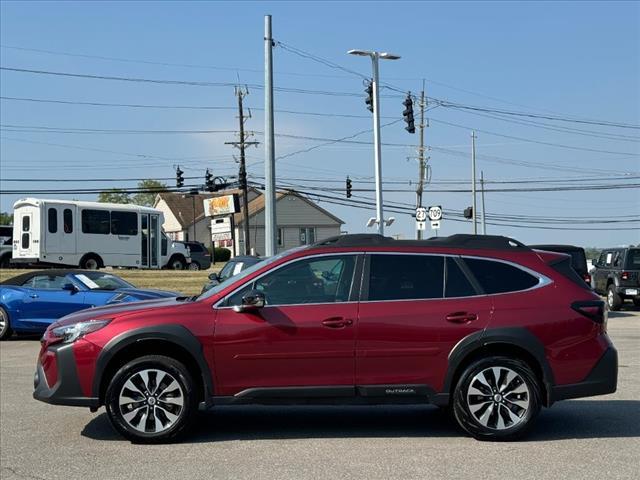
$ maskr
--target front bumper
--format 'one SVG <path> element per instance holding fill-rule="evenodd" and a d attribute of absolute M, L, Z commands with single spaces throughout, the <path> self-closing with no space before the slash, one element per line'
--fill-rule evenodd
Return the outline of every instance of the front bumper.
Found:
<path fill-rule="evenodd" d="M 34 376 L 34 389 L 33 398 L 50 404 L 99 408 L 99 398 L 88 397 L 83 394 L 78 377 L 76 365 L 73 350 L 73 344 L 63 344 L 49 347 L 49 352 L 53 353 L 55 357 L 57 372 L 57 377 L 54 385 L 50 386 L 47 381 L 47 377 L 40 359 L 38 362 L 36 372 Z"/>
<path fill-rule="evenodd" d="M 587 397 L 615 393 L 617 386 L 618 362 L 618 357 L 617 350 L 611 345 L 607 349 L 584 380 L 575 384 L 552 386 L 551 397 L 551 402 L 574 398 Z"/>

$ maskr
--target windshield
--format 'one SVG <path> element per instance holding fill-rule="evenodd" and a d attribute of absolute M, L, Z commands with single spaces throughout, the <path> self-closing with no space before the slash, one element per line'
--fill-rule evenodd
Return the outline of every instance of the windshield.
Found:
<path fill-rule="evenodd" d="M 262 267 L 271 264 L 292 253 L 308 247 L 304 246 L 285 251 L 251 266 L 234 276 L 232 282 L 239 283 L 245 278 L 249 276 Z M 203 299 L 215 295 L 227 287 L 230 284 L 227 282 L 221 283 L 208 290 L 198 297 L 198 299 Z"/>
<path fill-rule="evenodd" d="M 229 261 L 223 268 L 220 272 L 219 276 L 220 282 L 221 283 L 232 275 L 232 273 L 237 262 Z"/>
<path fill-rule="evenodd" d="M 114 275 L 97 272 L 82 272 L 84 273 L 74 275 L 75 279 L 87 288 L 91 290 L 114 290 L 122 288 L 135 288 L 134 286 Z"/>
<path fill-rule="evenodd" d="M 630 249 L 627 254 L 626 263 L 625 268 L 633 270 L 640 270 L 640 249 Z"/>

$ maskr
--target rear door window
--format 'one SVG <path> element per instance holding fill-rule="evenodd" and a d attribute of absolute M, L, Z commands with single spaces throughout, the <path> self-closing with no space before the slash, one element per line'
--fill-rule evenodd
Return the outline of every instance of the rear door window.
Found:
<path fill-rule="evenodd" d="M 55 208 L 49 208 L 48 211 L 48 229 L 49 233 L 57 233 L 58 228 L 57 213 L 57 209 Z"/>
<path fill-rule="evenodd" d="M 478 294 L 463 271 L 462 270 L 457 263 L 454 258 L 448 257 L 446 259 L 446 276 L 445 295 L 447 298 L 472 296 Z"/>
<path fill-rule="evenodd" d="M 526 290 L 535 286 L 540 282 L 538 278 L 513 265 L 497 261 L 471 258 L 463 258 L 463 260 L 486 294 L 492 294 L 512 292 Z"/>
<path fill-rule="evenodd" d="M 370 257 L 368 301 L 378 301 L 444 298 L 444 257 L 435 255 L 401 254 L 372 254 Z"/>

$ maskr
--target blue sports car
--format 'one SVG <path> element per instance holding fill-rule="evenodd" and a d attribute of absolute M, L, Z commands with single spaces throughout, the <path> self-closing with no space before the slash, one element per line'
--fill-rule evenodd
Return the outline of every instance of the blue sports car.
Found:
<path fill-rule="evenodd" d="M 139 289 L 113 274 L 95 271 L 75 270 L 44 270 L 25 273 L 4 281 L 0 283 L 0 341 L 8 338 L 13 332 L 22 333 L 42 333 L 52 323 L 64 316 L 82 309 L 118 303 L 179 296 L 179 293 L 157 290 Z"/>

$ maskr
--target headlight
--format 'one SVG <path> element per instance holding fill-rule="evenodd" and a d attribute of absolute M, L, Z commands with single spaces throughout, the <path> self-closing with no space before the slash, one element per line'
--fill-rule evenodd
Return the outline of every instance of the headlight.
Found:
<path fill-rule="evenodd" d="M 58 339 L 63 343 L 71 343 L 83 336 L 89 333 L 94 332 L 104 327 L 112 320 L 107 319 L 105 320 L 91 320 L 63 326 L 55 328 L 51 330 L 51 335 L 54 339 Z"/>

